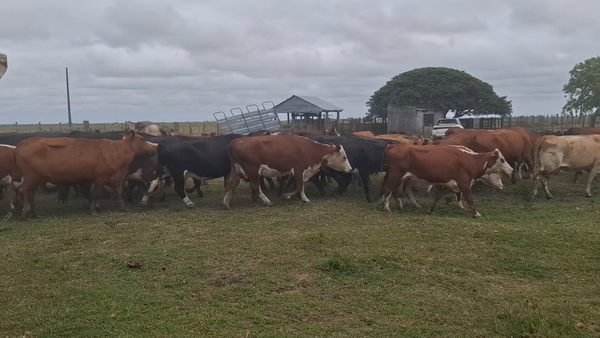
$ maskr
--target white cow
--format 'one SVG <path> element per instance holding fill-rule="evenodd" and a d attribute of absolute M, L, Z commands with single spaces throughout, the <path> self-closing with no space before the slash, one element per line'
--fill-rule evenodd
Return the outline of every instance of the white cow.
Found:
<path fill-rule="evenodd" d="M 591 183 L 600 169 L 600 135 L 592 134 L 588 135 L 574 135 L 562 136 L 546 135 L 542 137 L 534 145 L 533 196 L 537 196 L 537 187 L 541 181 L 548 199 L 553 197 L 548 188 L 548 179 L 550 175 L 556 175 L 562 170 L 567 172 L 588 171 L 589 173 L 586 188 L 586 196 L 591 197 Z"/>

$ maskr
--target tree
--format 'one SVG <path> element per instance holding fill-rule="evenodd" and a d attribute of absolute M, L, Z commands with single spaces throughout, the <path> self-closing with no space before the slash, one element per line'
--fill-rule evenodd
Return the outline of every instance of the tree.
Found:
<path fill-rule="evenodd" d="M 412 106 L 423 108 L 449 111 L 453 111 L 456 118 L 468 114 L 480 115 L 487 114 L 508 115 L 512 114 L 512 104 L 505 96 L 499 97 L 494 91 L 491 85 L 476 78 L 463 71 L 442 67 L 426 67 L 411 70 L 395 76 L 372 95 L 367 103 L 369 110 L 366 117 L 387 117 L 387 107 L 389 103 Z"/>
<path fill-rule="evenodd" d="M 568 83 L 563 86 L 563 91 L 566 95 L 567 101 L 563 108 L 563 113 L 569 113 L 573 115 L 576 112 L 587 114 L 592 114 L 595 118 L 600 112 L 600 56 L 596 56 L 588 59 L 575 65 L 573 69 L 569 72 L 570 76 Z"/>

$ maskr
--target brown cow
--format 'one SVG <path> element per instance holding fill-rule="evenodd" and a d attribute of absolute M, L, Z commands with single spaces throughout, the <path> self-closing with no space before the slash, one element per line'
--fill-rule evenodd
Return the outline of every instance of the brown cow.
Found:
<path fill-rule="evenodd" d="M 360 132 L 355 132 L 351 134 L 351 135 L 363 137 L 370 137 L 374 138 L 376 136 L 370 131 L 358 131 Z"/>
<path fill-rule="evenodd" d="M 379 139 L 394 140 L 398 141 L 402 143 L 409 144 L 420 145 L 424 143 L 424 138 L 420 135 L 414 136 L 410 136 L 398 134 L 385 134 L 381 135 L 378 135 L 373 138 L 375 138 Z"/>
<path fill-rule="evenodd" d="M 488 132 L 487 130 L 473 129 L 466 129 L 456 128 L 463 132 L 452 134 L 441 139 L 433 141 L 433 145 L 456 145 L 468 147 L 472 140 L 476 138 L 478 135 L 483 134 Z"/>
<path fill-rule="evenodd" d="M 249 182 L 252 190 L 253 198 L 259 196 L 265 205 L 273 203 L 265 196 L 260 187 L 261 176 L 268 177 L 280 177 L 290 175 L 294 181 L 295 189 L 292 193 L 285 194 L 284 198 L 288 199 L 295 195 L 300 194 L 301 199 L 305 202 L 310 202 L 304 191 L 304 183 L 320 171 L 324 166 L 342 172 L 350 172 L 352 168 L 347 158 L 344 148 L 340 145 L 336 146 L 317 142 L 305 137 L 294 135 L 268 135 L 255 137 L 242 137 L 231 141 L 228 151 L 231 164 L 231 169 L 223 202 L 226 209 L 230 209 L 230 198 L 239 184 L 241 178 Z"/>
<path fill-rule="evenodd" d="M 477 135 L 467 146 L 469 148 L 476 152 L 489 152 L 495 149 L 499 149 L 514 170 L 511 180 L 513 184 L 516 183 L 516 178 L 517 174 L 523 178 L 527 179 L 533 169 L 533 163 L 532 159 L 533 153 L 533 140 L 538 139 L 519 126 L 514 128 L 501 129 Z"/>
<path fill-rule="evenodd" d="M 122 195 L 124 180 L 128 173 L 129 166 L 137 154 L 151 156 L 156 153 L 156 146 L 149 143 L 141 136 L 132 131 L 121 140 L 60 138 L 30 138 L 23 141 L 15 148 L 15 163 L 22 178 L 21 183 L 18 187 L 18 195 L 23 198 L 23 208 L 22 212 L 24 219 L 30 211 L 33 217 L 37 216 L 34 201 L 34 188 L 47 182 L 60 185 L 94 184 L 94 192 L 90 209 L 91 214 L 96 214 L 97 199 L 105 185 L 113 189 L 119 200 L 122 212 L 126 210 Z"/>
<path fill-rule="evenodd" d="M 492 152 L 473 154 L 458 147 L 443 147 L 428 145 L 389 145 L 384 152 L 384 158 L 387 165 L 387 171 L 382 184 L 382 197 L 380 204 L 384 204 L 384 210 L 390 211 L 389 206 L 389 199 L 393 194 L 400 208 L 402 203 L 398 195 L 398 189 L 407 180 L 424 181 L 429 184 L 437 186 L 429 213 L 433 213 L 435 206 L 441 197 L 451 191 L 460 192 L 470 207 L 473 217 L 480 217 L 473 204 L 471 186 L 485 174 L 503 174 L 510 175 L 513 170 L 508 164 L 500 151 L 496 149 Z M 406 189 L 411 193 L 411 189 Z"/>

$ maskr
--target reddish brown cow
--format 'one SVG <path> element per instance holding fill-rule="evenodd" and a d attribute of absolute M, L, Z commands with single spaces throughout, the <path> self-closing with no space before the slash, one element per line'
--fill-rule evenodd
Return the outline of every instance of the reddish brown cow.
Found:
<path fill-rule="evenodd" d="M 414 136 L 410 136 L 398 134 L 384 134 L 382 135 L 378 135 L 373 138 L 375 138 L 379 139 L 394 140 L 401 142 L 401 143 L 418 145 L 423 144 L 425 139 L 420 135 Z"/>
<path fill-rule="evenodd" d="M 239 184 L 240 178 L 249 182 L 252 190 L 253 198 L 260 197 L 264 204 L 270 205 L 271 201 L 265 196 L 260 187 L 260 177 L 274 177 L 291 176 L 294 181 L 295 191 L 284 195 L 288 199 L 295 195 L 300 194 L 301 199 L 305 202 L 310 202 L 304 191 L 304 183 L 325 167 L 344 172 L 350 172 L 352 168 L 348 160 L 343 146 L 320 143 L 305 137 L 294 135 L 269 135 L 254 137 L 243 137 L 232 140 L 228 149 L 231 166 L 231 171 L 227 184 L 226 193 L 223 200 L 223 205 L 230 210 L 230 198 Z"/>
<path fill-rule="evenodd" d="M 462 131 L 462 132 L 451 135 L 439 140 L 433 141 L 433 145 L 457 145 L 462 146 L 469 147 L 470 143 L 479 135 L 489 132 L 487 130 L 473 129 L 466 129 L 455 128 Z"/>
<path fill-rule="evenodd" d="M 21 183 L 17 188 L 19 196 L 23 198 L 23 218 L 30 212 L 35 218 L 34 188 L 47 182 L 57 185 L 85 185 L 94 184 L 94 192 L 90 208 L 92 214 L 96 214 L 97 199 L 105 185 L 113 189 L 119 200 L 122 211 L 126 211 L 122 195 L 124 182 L 130 164 L 137 155 L 153 156 L 156 152 L 156 147 L 148 142 L 141 136 L 132 131 L 121 140 L 62 138 L 43 138 L 35 137 L 24 140 L 15 148 L 14 156 L 16 165 L 22 177 Z"/>
<path fill-rule="evenodd" d="M 450 192 L 460 192 L 471 208 L 473 217 L 480 217 L 473 204 L 471 186 L 485 174 L 503 174 L 510 175 L 513 171 L 504 158 L 501 152 L 497 149 L 490 152 L 474 154 L 459 147 L 445 147 L 426 145 L 408 145 L 389 145 L 384 152 L 384 158 L 387 165 L 387 171 L 382 184 L 382 198 L 380 204 L 384 203 L 384 210 L 390 211 L 389 206 L 389 199 L 393 195 L 401 209 L 402 203 L 398 195 L 398 189 L 407 180 L 422 181 L 437 186 L 429 213 L 433 213 L 436 204 L 442 196 Z M 410 199 L 412 195 L 412 190 L 407 188 Z"/>
<path fill-rule="evenodd" d="M 517 174 L 523 178 L 527 179 L 533 169 L 533 140 L 539 138 L 520 127 L 501 129 L 480 134 L 471 141 L 467 146 L 476 152 L 488 152 L 497 148 L 500 150 L 514 170 L 511 179 L 512 183 L 516 183 L 516 178 Z M 525 165 L 525 171 L 522 170 Z"/>
<path fill-rule="evenodd" d="M 358 131 L 360 132 L 355 132 L 351 134 L 355 136 L 366 137 L 370 137 L 374 138 L 376 136 L 370 131 Z"/>

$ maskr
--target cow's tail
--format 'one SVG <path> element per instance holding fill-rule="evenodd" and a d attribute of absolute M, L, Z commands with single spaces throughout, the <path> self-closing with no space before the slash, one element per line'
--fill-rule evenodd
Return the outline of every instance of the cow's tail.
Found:
<path fill-rule="evenodd" d="M 393 143 L 389 142 L 387 142 L 387 146 L 384 149 L 382 153 L 381 159 L 381 163 L 380 172 L 383 172 L 387 170 L 386 156 L 386 152 L 390 147 Z"/>
<path fill-rule="evenodd" d="M 534 144 L 533 155 L 533 164 L 534 168 L 532 168 L 533 173 L 537 171 L 535 170 L 541 170 L 542 164 L 541 165 L 540 155 L 543 143 L 544 143 L 547 137 L 548 136 L 543 136 L 537 140 Z"/>

